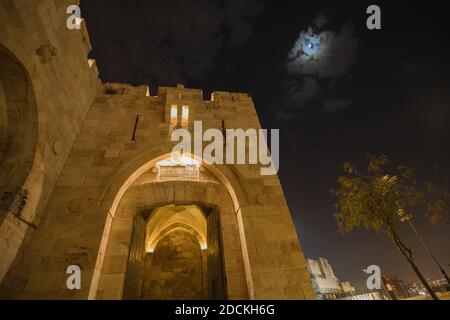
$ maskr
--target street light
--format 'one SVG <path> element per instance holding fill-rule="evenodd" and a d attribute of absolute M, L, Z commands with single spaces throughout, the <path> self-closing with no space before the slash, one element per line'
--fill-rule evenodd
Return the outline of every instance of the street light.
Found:
<path fill-rule="evenodd" d="M 449 277 L 438 261 L 434 254 L 433 254 L 426 244 L 422 236 L 416 229 L 411 221 L 412 217 L 412 215 L 408 213 L 403 209 L 399 209 L 397 213 L 398 213 L 401 222 L 408 222 L 408 223 L 412 229 L 419 239 L 421 243 L 433 259 L 435 263 L 438 267 L 445 278 L 447 282 L 448 286 L 450 286 L 450 281 Z"/>

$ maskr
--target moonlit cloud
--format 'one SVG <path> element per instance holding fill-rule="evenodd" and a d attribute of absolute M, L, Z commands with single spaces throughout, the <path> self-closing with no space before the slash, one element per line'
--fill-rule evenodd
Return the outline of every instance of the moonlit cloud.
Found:
<path fill-rule="evenodd" d="M 296 75 L 302 76 L 306 75 L 310 76 L 312 75 L 322 79 L 327 79 L 340 77 L 348 74 L 354 62 L 357 46 L 357 41 L 350 26 L 344 26 L 340 32 L 325 31 L 315 34 L 311 28 L 307 31 L 302 31 L 292 50 L 289 52 L 287 66 L 289 73 Z"/>
<path fill-rule="evenodd" d="M 330 113 L 347 108 L 351 103 L 351 98 L 334 96 L 340 81 L 350 74 L 353 65 L 355 61 L 358 44 L 358 40 L 354 34 L 353 29 L 348 23 L 337 30 L 324 30 L 328 22 L 323 12 L 316 17 L 311 26 L 301 32 L 288 54 L 286 67 L 291 77 L 286 84 L 285 109 L 277 115 L 278 119 L 286 119 L 288 115 L 298 115 L 299 111 L 308 108 L 312 105 L 319 106 L 322 112 Z"/>

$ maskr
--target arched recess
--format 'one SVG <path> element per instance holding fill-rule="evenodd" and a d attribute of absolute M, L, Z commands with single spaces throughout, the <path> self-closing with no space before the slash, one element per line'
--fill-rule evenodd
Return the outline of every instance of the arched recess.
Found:
<path fill-rule="evenodd" d="M 157 245 L 160 239 L 177 227 L 182 228 L 191 233 L 197 240 L 201 249 L 206 249 L 207 243 L 207 220 L 202 209 L 196 205 L 180 206 L 170 205 L 156 208 L 149 218 L 147 220 L 145 245 L 146 243 L 145 252 L 152 252 Z"/>
<path fill-rule="evenodd" d="M 134 182 L 146 172 L 153 168 L 157 162 L 170 157 L 170 152 L 166 152 L 161 155 L 150 160 L 146 160 L 153 152 L 165 150 L 170 151 L 170 145 L 162 147 L 159 147 L 142 154 L 130 164 L 118 171 L 116 178 L 114 178 L 100 199 L 104 203 L 112 203 L 108 213 L 94 271 L 90 287 L 89 299 L 93 299 L 97 298 L 99 282 L 104 275 L 102 272 L 103 265 L 107 258 L 107 248 L 109 244 L 111 227 L 117 218 L 117 210 L 125 194 L 132 186 Z M 243 262 L 245 290 L 248 290 L 247 297 L 253 296 L 251 290 L 252 286 L 245 241 L 243 227 L 235 217 L 240 214 L 240 207 L 248 203 L 247 193 L 242 186 L 238 175 L 225 166 L 216 166 L 204 165 L 204 167 L 214 175 L 218 180 L 220 185 L 230 199 L 230 211 L 236 221 L 237 234 L 239 245 L 239 249 Z M 190 199 L 186 200 L 186 205 L 195 203 L 198 199 L 197 195 Z M 170 204 L 161 199 L 159 205 L 165 205 Z M 203 198 L 202 205 L 206 203 L 206 199 Z M 198 160 L 202 160 L 194 156 L 190 155 Z M 151 203 L 155 207 L 155 200 Z M 188 183 L 192 186 L 192 181 Z M 180 204 L 179 200 L 176 204 Z"/>
<path fill-rule="evenodd" d="M 134 217 L 133 228 L 128 230 L 132 235 L 129 245 L 128 261 L 125 268 L 120 271 L 120 266 L 126 258 L 122 253 L 126 240 L 117 233 L 119 225 L 122 234 L 126 228 L 127 214 L 123 214 L 124 208 L 129 212 L 136 211 L 137 207 L 128 205 L 140 194 L 147 193 L 151 189 L 147 186 L 137 192 L 127 192 L 123 199 L 130 198 L 130 202 L 126 200 L 119 205 L 117 216 L 119 224 L 113 223 L 112 231 L 105 259 L 107 265 L 121 261 L 111 270 L 116 272 L 112 274 L 102 273 L 100 289 L 110 289 L 114 287 L 119 290 L 107 290 L 107 297 L 112 298 L 111 293 L 119 293 L 115 298 L 152 300 L 171 299 L 222 299 L 226 297 L 225 292 L 226 287 L 223 275 L 223 251 L 212 241 L 212 237 L 219 232 L 212 232 L 212 227 L 209 222 L 219 212 L 209 207 L 202 208 L 198 205 L 160 205 L 154 209 L 144 209 Z M 109 281 L 110 276 L 122 277 L 124 284 L 120 282 L 115 285 Z M 207 236 L 211 247 L 205 246 Z M 102 291 L 99 296 L 104 296 Z"/>
<path fill-rule="evenodd" d="M 191 226 L 187 224 L 181 223 L 176 223 L 170 225 L 164 229 L 160 231 L 154 241 L 146 241 L 146 243 L 149 247 L 145 248 L 147 252 L 153 252 L 158 245 L 162 238 L 163 238 L 172 232 L 177 231 L 175 230 L 181 229 L 186 232 L 192 235 L 198 242 L 198 246 L 202 249 L 206 249 L 204 235 L 199 233 L 198 231 Z"/>
<path fill-rule="evenodd" d="M 26 233 L 29 227 L 35 227 L 33 223 L 36 209 L 42 194 L 44 176 L 41 161 L 42 151 L 39 143 L 39 114 L 32 82 L 27 69 L 8 49 L 0 44 L 0 258 L 0 284 L 18 253 Z"/>
<path fill-rule="evenodd" d="M 29 191 L 24 189 L 24 185 L 32 168 L 36 152 L 38 132 L 38 118 L 36 102 L 31 82 L 27 72 L 21 63 L 5 48 L 0 45 L 0 194 L 2 198 L 2 211 L 10 211 L 17 194 L 23 194 L 24 199 Z"/>

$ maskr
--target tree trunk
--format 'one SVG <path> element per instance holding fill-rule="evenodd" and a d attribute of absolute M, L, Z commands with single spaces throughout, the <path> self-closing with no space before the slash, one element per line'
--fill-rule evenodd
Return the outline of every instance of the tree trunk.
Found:
<path fill-rule="evenodd" d="M 395 231 L 391 228 L 391 234 L 395 243 L 408 262 L 411 266 L 423 285 L 429 293 L 433 300 L 439 300 L 439 299 L 436 294 L 432 289 L 431 287 L 422 274 L 415 263 L 413 258 L 411 249 L 407 248 L 404 244 L 400 239 Z"/>

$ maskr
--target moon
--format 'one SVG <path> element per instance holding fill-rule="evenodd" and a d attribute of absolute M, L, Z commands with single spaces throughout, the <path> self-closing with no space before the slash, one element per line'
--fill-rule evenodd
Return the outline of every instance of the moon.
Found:
<path fill-rule="evenodd" d="M 311 35 L 307 35 L 300 44 L 301 48 L 300 49 L 302 53 L 308 56 L 313 56 L 317 54 L 320 50 L 321 46 L 321 40 L 320 36 L 313 34 Z"/>

